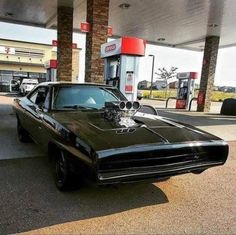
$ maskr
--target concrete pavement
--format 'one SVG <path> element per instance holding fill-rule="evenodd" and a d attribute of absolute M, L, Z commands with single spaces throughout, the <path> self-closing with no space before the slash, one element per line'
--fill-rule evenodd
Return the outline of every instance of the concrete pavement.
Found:
<path fill-rule="evenodd" d="M 158 110 L 159 115 L 177 120 L 181 122 L 189 124 L 208 132 L 221 138 L 227 141 L 232 141 L 236 140 L 236 116 L 229 116 L 219 115 L 222 103 L 218 102 L 212 102 L 211 113 L 201 113 L 194 111 L 178 110 L 174 109 L 174 101 L 172 100 L 171 108 L 165 110 L 165 101 L 143 99 L 140 103 L 151 105 Z"/>
<path fill-rule="evenodd" d="M 0 155 L 0 160 L 3 159 L 21 158 L 37 156 L 42 155 L 39 151 L 37 146 L 33 143 L 28 143 L 23 145 L 19 141 L 17 137 L 16 126 L 16 119 L 12 109 L 11 105 L 13 101 L 14 97 L 13 95 L 9 95 L 6 93 L 0 93 L 0 134 L 0 150 L 1 148 Z"/>
<path fill-rule="evenodd" d="M 154 99 L 142 99 L 140 102 L 144 104 L 148 104 L 158 108 L 162 109 L 166 108 L 166 101 L 162 100 Z M 221 109 L 222 102 L 212 102 L 211 105 L 210 113 L 220 113 L 220 109 Z M 175 109 L 176 101 L 175 99 L 170 99 L 168 103 L 167 108 L 172 110 Z M 196 111 L 197 109 L 197 102 L 195 99 L 192 103 L 191 111 Z"/>

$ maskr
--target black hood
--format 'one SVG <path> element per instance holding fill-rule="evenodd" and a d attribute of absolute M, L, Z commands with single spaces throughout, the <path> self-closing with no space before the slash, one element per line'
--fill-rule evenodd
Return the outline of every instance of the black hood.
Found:
<path fill-rule="evenodd" d="M 169 143 L 180 143 L 192 141 L 218 140 L 218 138 L 209 134 L 191 127 L 187 127 L 174 121 L 158 116 L 142 114 L 138 114 L 132 117 L 136 124 L 127 128 L 125 128 L 114 122 L 104 118 L 104 112 L 86 110 L 85 111 L 65 112 L 56 112 L 52 114 L 54 118 L 77 136 L 83 141 L 90 145 L 95 151 L 98 151 L 107 149 L 122 148 L 130 146 L 141 145 Z"/>

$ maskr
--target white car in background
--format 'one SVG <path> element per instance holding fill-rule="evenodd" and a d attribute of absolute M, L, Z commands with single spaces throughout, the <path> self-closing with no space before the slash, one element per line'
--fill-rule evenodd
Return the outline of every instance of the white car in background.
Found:
<path fill-rule="evenodd" d="M 23 79 L 21 84 L 20 87 L 20 92 L 22 95 L 26 95 L 29 92 L 36 86 L 37 86 L 39 82 L 38 83 L 38 79 Z"/>

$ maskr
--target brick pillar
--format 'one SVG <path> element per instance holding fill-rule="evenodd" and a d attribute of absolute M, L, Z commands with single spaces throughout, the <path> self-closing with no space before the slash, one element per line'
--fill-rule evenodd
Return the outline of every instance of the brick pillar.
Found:
<path fill-rule="evenodd" d="M 79 53 L 80 53 L 79 49 L 73 49 L 72 56 L 72 82 L 77 82 L 79 81 L 78 77 L 79 79 Z"/>
<path fill-rule="evenodd" d="M 205 41 L 205 45 L 203 61 L 201 79 L 200 84 L 200 88 L 199 92 L 203 92 L 205 95 L 205 104 L 203 105 L 198 105 L 197 110 L 197 111 L 202 112 L 208 112 L 210 111 L 211 101 L 211 97 L 214 85 L 214 80 L 216 67 L 219 42 L 220 38 L 217 36 L 208 36 Z"/>
<path fill-rule="evenodd" d="M 100 48 L 102 44 L 107 42 L 107 31 L 109 11 L 109 0 L 87 0 L 87 22 L 90 23 L 90 31 L 87 35 L 86 40 L 86 51 L 85 74 L 85 81 L 88 82 L 103 83 L 104 79 L 103 77 L 104 67 L 104 61 L 100 57 Z"/>
<path fill-rule="evenodd" d="M 72 47 L 73 25 L 73 8 L 71 7 L 59 6 L 57 10 L 57 38 L 58 42 L 57 53 L 57 59 L 58 63 L 57 68 L 57 79 L 61 81 L 71 81 L 72 77 Z"/>

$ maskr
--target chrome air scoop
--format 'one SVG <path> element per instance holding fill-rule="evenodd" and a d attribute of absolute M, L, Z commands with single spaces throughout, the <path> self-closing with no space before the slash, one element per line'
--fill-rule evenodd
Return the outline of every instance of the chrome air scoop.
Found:
<path fill-rule="evenodd" d="M 132 117 L 136 111 L 140 108 L 140 106 L 139 102 L 135 101 L 134 102 L 128 101 L 119 101 L 117 102 L 105 102 L 105 105 L 104 118 L 109 121 L 113 122 L 117 125 L 121 126 L 122 127 L 127 127 L 125 128 L 131 127 L 137 125 L 135 121 L 132 118 Z"/>

